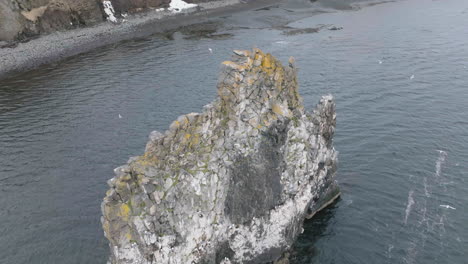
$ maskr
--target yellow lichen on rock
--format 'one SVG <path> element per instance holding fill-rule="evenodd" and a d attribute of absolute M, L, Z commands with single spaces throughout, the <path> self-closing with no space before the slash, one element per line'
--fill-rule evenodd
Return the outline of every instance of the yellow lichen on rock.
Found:
<path fill-rule="evenodd" d="M 130 206 L 125 203 L 122 203 L 120 207 L 119 215 L 121 216 L 124 221 L 128 221 L 128 220 L 130 216 L 131 209 Z"/>
<path fill-rule="evenodd" d="M 280 105 L 276 104 L 273 104 L 272 107 L 272 111 L 277 114 L 280 115 L 282 115 L 283 117 L 284 113 Z"/>
<path fill-rule="evenodd" d="M 125 238 L 126 237 L 128 241 L 132 240 L 132 236 L 130 232 L 128 232 L 125 234 Z"/>
<path fill-rule="evenodd" d="M 188 144 L 192 147 L 198 145 L 200 141 L 200 135 L 198 134 L 196 134 L 192 136 L 191 139 L 190 143 Z"/>
<path fill-rule="evenodd" d="M 224 61 L 222 64 L 228 67 L 232 68 L 241 72 L 245 71 L 247 69 L 246 65 L 240 65 L 234 62 L 230 61 Z"/>
<path fill-rule="evenodd" d="M 138 174 L 144 174 L 144 171 L 141 171 L 140 168 L 147 166 L 155 165 L 159 163 L 159 160 L 156 154 L 152 152 L 148 151 L 147 151 L 135 161 L 131 164 L 133 165 L 132 168 L 136 171 L 138 171 Z M 124 177 L 128 178 L 127 181 L 129 181 L 131 176 L 128 174 Z"/>
<path fill-rule="evenodd" d="M 180 126 L 180 122 L 176 120 L 174 121 L 173 121 L 169 128 L 171 130 L 175 130 Z"/>
<path fill-rule="evenodd" d="M 286 117 L 292 117 L 292 113 L 291 112 L 286 106 L 280 104 L 276 104 L 276 103 L 272 105 L 272 112 L 273 112 L 278 115 Z"/>
<path fill-rule="evenodd" d="M 268 53 L 264 58 L 262 62 L 262 67 L 266 69 L 272 69 L 274 64 L 272 60 L 273 60 L 272 56 Z"/>
<path fill-rule="evenodd" d="M 127 188 L 127 182 L 124 181 L 120 179 L 116 181 L 115 185 L 117 190 L 122 190 Z"/>
<path fill-rule="evenodd" d="M 106 191 L 106 196 L 111 196 L 111 195 L 113 191 L 113 189 L 110 189 Z"/>

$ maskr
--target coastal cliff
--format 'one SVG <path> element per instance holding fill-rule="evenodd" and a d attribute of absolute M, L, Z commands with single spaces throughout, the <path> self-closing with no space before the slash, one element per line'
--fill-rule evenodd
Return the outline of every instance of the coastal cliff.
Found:
<path fill-rule="evenodd" d="M 217 2 L 213 0 L 193 0 L 186 3 L 181 0 L 72 0 L 0 0 L 0 41 L 20 41 L 29 39 L 40 34 L 63 30 L 68 30 L 97 24 L 106 20 L 117 22 L 116 17 L 122 19 L 129 14 L 147 10 L 151 10 L 165 8 L 171 8 L 171 3 L 174 5 L 173 10 L 179 13 L 178 6 L 187 7 L 194 7 L 196 3 L 203 2 Z"/>
<path fill-rule="evenodd" d="M 143 155 L 131 158 L 127 164 L 115 169 L 115 177 L 108 181 L 110 187 L 102 204 L 102 224 L 104 232 L 110 243 L 110 263 L 265 263 L 279 261 L 302 231 L 302 222 L 338 197 L 339 191 L 335 180 L 337 153 L 333 147 L 332 140 L 335 128 L 335 104 L 332 96 L 323 96 L 313 112 L 309 113 L 304 109 L 298 90 L 294 61 L 291 57 L 286 67 L 272 56 L 256 49 L 252 51 L 235 51 L 232 60 L 223 62 L 218 85 L 218 98 L 199 113 L 192 113 L 181 116 L 171 124 L 166 133 L 152 132 Z"/>
<path fill-rule="evenodd" d="M 2 0 L 0 3 L 0 41 L 23 40 L 42 33 L 49 33 L 58 30 L 65 30 L 79 27 L 92 25 L 105 20 L 102 11 L 101 1 L 93 0 L 34 0 L 30 1 L 26 0 L 14 0 L 10 1 Z"/>

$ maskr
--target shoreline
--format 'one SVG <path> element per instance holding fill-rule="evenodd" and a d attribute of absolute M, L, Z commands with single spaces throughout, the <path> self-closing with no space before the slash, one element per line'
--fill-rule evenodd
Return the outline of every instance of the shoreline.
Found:
<path fill-rule="evenodd" d="M 127 40 L 149 36 L 155 34 L 206 21 L 211 18 L 251 9 L 264 7 L 280 1 L 278 0 L 259 0 L 244 2 L 237 0 L 222 0 L 218 1 L 198 4 L 203 9 L 194 11 L 174 14 L 167 11 L 158 12 L 153 10 L 140 14 L 133 15 L 124 22 L 117 24 L 106 22 L 94 26 L 66 31 L 56 32 L 36 38 L 24 43 L 19 43 L 15 48 L 0 48 L 0 80 L 7 78 L 16 74 L 23 73 L 37 68 L 42 65 L 58 62 L 70 57 L 80 54 L 85 53 L 97 48 Z"/>

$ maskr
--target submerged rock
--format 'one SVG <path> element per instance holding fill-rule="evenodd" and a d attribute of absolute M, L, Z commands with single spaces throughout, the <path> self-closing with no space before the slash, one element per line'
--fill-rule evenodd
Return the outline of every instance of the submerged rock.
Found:
<path fill-rule="evenodd" d="M 299 94 L 293 58 L 286 67 L 272 56 L 257 49 L 253 51 L 236 51 L 232 61 L 224 61 L 218 85 L 218 99 L 204 107 L 203 113 L 192 113 L 180 116 L 164 134 L 156 131 L 151 133 L 144 155 L 130 159 L 127 164 L 115 169 L 115 177 L 108 181 L 110 187 L 102 204 L 102 223 L 105 235 L 110 242 L 110 263 L 264 263 L 277 261 L 292 244 L 301 231 L 304 218 L 312 215 L 339 196 L 339 191 L 334 178 L 336 170 L 337 154 L 331 143 L 335 128 L 335 104 L 332 96 L 324 96 L 311 114 L 305 111 Z"/>

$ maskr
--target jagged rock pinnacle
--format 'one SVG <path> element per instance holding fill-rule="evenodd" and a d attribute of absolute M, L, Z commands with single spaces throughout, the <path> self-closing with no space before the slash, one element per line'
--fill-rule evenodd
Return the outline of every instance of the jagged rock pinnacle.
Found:
<path fill-rule="evenodd" d="M 223 67 L 218 84 L 218 99 L 203 108 L 203 113 L 192 113 L 178 117 L 164 133 L 152 132 L 144 154 L 130 159 L 127 164 L 115 169 L 115 177 L 108 181 L 110 187 L 102 204 L 102 224 L 111 249 L 110 263 L 266 263 L 278 260 L 284 251 L 288 250 L 302 229 L 303 220 L 333 201 L 339 194 L 334 177 L 336 170 L 336 153 L 332 145 L 332 139 L 335 127 L 335 104 L 332 96 L 324 96 L 311 114 L 305 111 L 298 90 L 294 60 L 290 59 L 287 67 L 270 55 L 255 48 L 253 51 L 234 51 L 233 59 L 222 63 Z"/>

